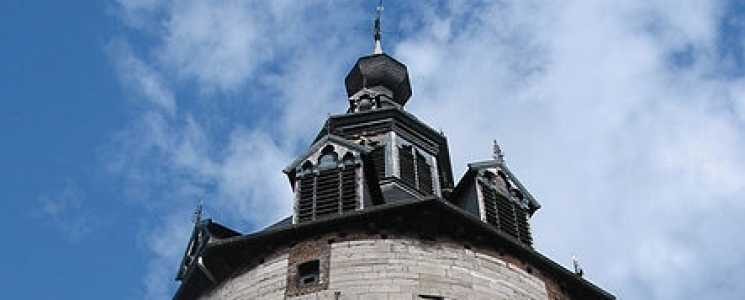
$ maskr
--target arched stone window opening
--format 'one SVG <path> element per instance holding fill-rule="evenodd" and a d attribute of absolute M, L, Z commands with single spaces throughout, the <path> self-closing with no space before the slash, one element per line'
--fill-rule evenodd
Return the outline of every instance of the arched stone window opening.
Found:
<path fill-rule="evenodd" d="M 348 152 L 343 156 L 342 160 L 344 165 L 346 166 L 353 165 L 355 162 L 355 157 L 353 153 L 352 152 Z"/>
<path fill-rule="evenodd" d="M 328 145 L 323 149 L 322 154 L 319 158 L 318 161 L 318 165 L 320 169 L 326 169 L 336 167 L 336 164 L 338 160 L 338 154 L 334 151 L 334 147 L 330 145 Z"/>

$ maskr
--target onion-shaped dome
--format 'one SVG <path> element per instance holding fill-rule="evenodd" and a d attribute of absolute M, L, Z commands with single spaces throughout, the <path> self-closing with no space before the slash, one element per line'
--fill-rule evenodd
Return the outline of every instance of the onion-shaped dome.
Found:
<path fill-rule="evenodd" d="M 368 56 L 361 57 L 354 66 L 345 79 L 347 93 L 349 97 L 366 88 L 372 88 L 378 86 L 385 87 L 393 93 L 393 100 L 402 106 L 408 101 L 412 93 L 407 69 L 404 64 L 385 54 L 376 54 Z"/>

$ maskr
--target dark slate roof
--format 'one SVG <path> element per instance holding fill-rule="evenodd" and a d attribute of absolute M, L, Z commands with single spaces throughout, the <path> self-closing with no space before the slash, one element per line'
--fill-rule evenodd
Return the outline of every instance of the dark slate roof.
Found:
<path fill-rule="evenodd" d="M 402 109 L 391 107 L 384 108 L 362 112 L 333 115 L 328 118 L 326 125 L 318 134 L 314 140 L 314 144 L 328 135 L 328 128 L 330 128 L 334 134 L 343 136 L 346 134 L 340 131 L 342 127 L 351 126 L 359 126 L 369 123 L 382 122 L 389 123 L 390 131 L 399 124 L 412 130 L 438 145 L 438 168 L 441 174 L 443 180 L 442 184 L 445 189 L 449 189 L 453 187 L 453 180 L 451 163 L 447 140 L 445 135 L 429 126 L 421 121 L 413 115 Z"/>
<path fill-rule="evenodd" d="M 289 216 L 285 218 L 271 225 L 262 230 L 273 230 L 277 228 L 288 226 L 292 224 L 292 216 Z"/>
<path fill-rule="evenodd" d="M 207 228 L 213 237 L 222 239 L 232 237 L 239 236 L 242 234 L 238 232 L 218 223 L 213 222 L 211 219 L 206 219 L 201 222 L 207 221 Z"/>
<path fill-rule="evenodd" d="M 196 222 L 192 232 L 189 244 L 193 244 L 192 249 L 187 248 L 176 275 L 176 280 L 181 280 L 194 272 L 195 266 L 193 261 L 190 261 L 192 256 L 199 256 L 204 247 L 208 244 L 210 240 L 219 239 L 224 239 L 239 236 L 242 234 L 222 225 L 214 222 L 210 219 L 204 219 Z"/>
<path fill-rule="evenodd" d="M 395 107 L 383 107 L 383 108 L 361 112 L 347 113 L 332 115 L 328 118 L 326 126 L 334 130 L 340 126 L 357 125 L 363 124 L 369 122 L 374 122 L 388 119 L 397 121 L 407 125 L 413 128 L 422 128 L 421 133 L 426 135 L 426 137 L 434 141 L 441 142 L 445 142 L 445 137 L 439 132 L 406 111 Z M 324 137 L 327 133 L 328 129 L 324 126 L 314 140 L 316 141 Z"/>
<path fill-rule="evenodd" d="M 256 233 L 228 238 L 211 242 L 203 251 L 203 261 L 217 281 L 221 282 L 235 275 L 261 258 L 302 241 L 331 233 L 376 232 L 394 232 L 413 235 L 424 238 L 435 238 L 441 236 L 448 236 L 471 244 L 479 248 L 493 249 L 498 252 L 508 253 L 526 264 L 538 269 L 544 274 L 561 282 L 576 299 L 616 299 L 612 295 L 532 249 L 523 245 L 510 236 L 499 231 L 470 214 L 438 197 L 433 196 L 424 199 L 384 204 L 324 219 L 296 224 L 278 224 Z M 178 300 L 194 299 L 215 286 L 200 272 L 192 272 L 183 281 L 174 298 Z"/>
<path fill-rule="evenodd" d="M 383 86 L 394 92 L 394 101 L 403 106 L 408 101 L 412 94 L 407 69 L 404 64 L 385 54 L 376 54 L 368 56 L 361 57 L 353 67 L 345 79 L 346 90 L 349 97 L 366 87 Z"/>
<path fill-rule="evenodd" d="M 498 167 L 503 170 L 509 179 L 515 184 L 522 194 L 530 203 L 530 214 L 531 214 L 542 207 L 529 191 L 522 184 L 504 163 L 499 163 L 493 160 L 471 163 L 468 164 L 468 168 L 466 172 L 458 183 L 453 192 L 453 195 L 456 195 L 460 189 L 465 188 L 468 184 L 475 176 L 480 169 Z"/>

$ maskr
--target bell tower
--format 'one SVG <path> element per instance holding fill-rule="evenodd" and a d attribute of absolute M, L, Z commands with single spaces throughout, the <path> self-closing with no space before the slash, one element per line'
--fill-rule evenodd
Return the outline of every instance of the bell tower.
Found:
<path fill-rule="evenodd" d="M 349 106 L 346 113 L 330 116 L 309 149 L 284 170 L 288 177 L 295 193 L 295 208 L 293 222 L 297 223 L 340 214 L 377 205 L 411 199 L 420 199 L 432 196 L 443 197 L 453 190 L 453 181 L 446 137 L 405 111 L 404 107 L 413 94 L 406 66 L 382 51 L 380 25 L 381 4 L 375 21 L 374 34 L 375 49 L 373 54 L 359 58 L 345 78 Z"/>
<path fill-rule="evenodd" d="M 181 285 L 173 299 L 545 299 L 558 300 L 579 299 L 616 299 L 612 295 L 539 253 L 533 247 L 530 220 L 541 206 L 507 166 L 502 152 L 495 141 L 493 159 L 468 164 L 465 174 L 454 182 L 447 140 L 444 135 L 425 124 L 404 109 L 413 94 L 406 66 L 382 51 L 380 28 L 381 2 L 375 22 L 373 54 L 359 58 L 344 80 L 349 108 L 341 114 L 329 116 L 307 149 L 283 170 L 293 191 L 293 199 L 275 199 L 294 203 L 288 217 L 260 231 L 243 234 L 208 220 L 198 220 L 177 274 Z"/>
<path fill-rule="evenodd" d="M 353 209 L 363 209 L 372 205 L 391 203 L 408 199 L 420 199 L 431 196 L 441 197 L 453 189 L 450 162 L 446 138 L 404 110 L 404 106 L 411 96 L 411 90 L 407 69 L 404 65 L 386 54 L 374 54 L 359 59 L 345 79 L 349 105 L 347 113 L 330 116 L 309 150 L 285 169 L 295 192 L 295 221 L 299 222 L 310 219 L 305 216 L 315 208 L 327 207 L 325 195 L 339 188 L 340 193 L 335 201 L 347 197 L 348 205 L 336 203 L 340 213 L 353 208 L 352 202 L 356 203 Z M 329 167 L 333 160 L 344 175 L 325 175 L 330 173 L 322 164 Z"/>

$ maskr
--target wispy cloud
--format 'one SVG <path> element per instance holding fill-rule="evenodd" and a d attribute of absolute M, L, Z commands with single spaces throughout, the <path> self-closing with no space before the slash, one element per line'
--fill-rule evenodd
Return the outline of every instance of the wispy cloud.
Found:
<path fill-rule="evenodd" d="M 42 223 L 61 231 L 65 236 L 71 240 L 77 240 L 92 232 L 95 226 L 101 226 L 102 222 L 92 215 L 85 202 L 86 201 L 84 192 L 70 183 L 62 192 L 55 194 L 45 194 L 38 197 L 38 204 L 35 210 L 31 212 L 32 216 L 43 221 Z"/>
<path fill-rule="evenodd" d="M 117 72 L 120 76 L 122 83 L 132 94 L 133 99 L 148 106 L 154 106 L 169 115 L 173 115 L 176 109 L 175 96 L 173 91 L 166 83 L 163 77 L 160 73 L 137 56 L 127 42 L 121 39 L 118 39 L 111 42 L 108 47 L 109 56 L 113 58 L 117 68 Z"/>
<path fill-rule="evenodd" d="M 729 71 L 743 53 L 721 52 L 723 18 L 730 18 L 722 2 L 678 1 L 451 1 L 432 5 L 400 4 L 401 12 L 386 10 L 385 26 L 405 34 L 386 41 L 385 49 L 408 65 L 415 93 L 407 109 L 448 136 L 456 172 L 461 172 L 467 162 L 489 158 L 491 139 L 498 138 L 507 154 L 507 162 L 544 206 L 533 219 L 537 248 L 567 266 L 572 252 L 578 252 L 590 279 L 627 299 L 738 298 L 745 292 L 736 282 L 744 278 L 745 248 L 734 229 L 743 223 L 745 184 L 745 126 L 745 79 Z M 190 211 L 197 198 L 206 198 L 213 215 L 239 229 L 252 230 L 289 214 L 291 191 L 280 170 L 309 143 L 328 113 L 341 113 L 347 108 L 342 79 L 356 58 L 369 52 L 369 36 L 349 29 L 372 18 L 358 3 L 310 1 L 235 2 L 165 1 L 117 1 L 117 11 L 132 31 L 110 43 L 109 51 L 128 93 L 140 100 L 136 114 L 112 146 L 110 168 L 125 179 L 129 197 L 160 218 L 149 229 L 145 243 L 155 255 L 146 280 L 150 298 L 167 298 L 173 290 L 170 276 L 182 251 L 153 237 L 169 235 L 168 244 L 185 244 Z M 130 45 L 140 36 L 147 36 L 145 44 Z"/>
<path fill-rule="evenodd" d="M 154 255 L 145 280 L 148 299 L 167 298 L 173 291 L 172 274 L 181 253 L 170 246 L 180 249 L 186 241 L 186 232 L 176 228 L 189 228 L 183 221 L 197 198 L 205 198 L 209 210 L 219 216 L 218 220 L 239 229 L 252 230 L 278 220 L 289 213 L 291 205 L 291 190 L 281 171 L 311 136 L 328 113 L 340 111 L 346 102 L 342 88 L 329 89 L 328 81 L 342 82 L 344 68 L 328 55 L 332 49 L 348 44 L 339 32 L 326 34 L 335 26 L 350 22 L 357 13 L 339 3 L 279 1 L 269 3 L 222 1 L 207 3 L 196 1 L 173 3 L 165 1 L 118 1 L 115 10 L 136 35 L 146 36 L 152 43 L 132 46 L 126 36 L 115 38 L 107 48 L 124 86 L 137 105 L 133 119 L 119 134 L 107 153 L 109 170 L 123 179 L 125 193 L 129 201 L 141 204 L 160 220 L 150 225 L 144 242 Z M 331 21 L 311 16 L 331 13 L 339 15 Z M 334 55 L 344 53 L 352 59 L 357 51 L 345 50 Z"/>
<path fill-rule="evenodd" d="M 626 299 L 678 299 L 693 294 L 706 299 L 717 299 L 722 293 L 703 276 L 675 274 L 737 274 L 744 258 L 728 256 L 714 266 L 699 263 L 701 257 L 711 257 L 721 254 L 716 248 L 700 245 L 722 245 L 735 238 L 734 227 L 744 219 L 733 214 L 719 215 L 722 210 L 744 211 L 739 200 L 745 191 L 745 157 L 740 150 L 745 144 L 741 117 L 734 117 L 721 102 L 733 96 L 721 90 L 739 89 L 742 79 L 710 76 L 720 63 L 714 52 L 721 8 L 709 3 L 684 3 L 673 8 L 662 2 L 566 2 L 543 6 L 523 1 L 463 13 L 478 24 L 478 29 L 443 39 L 437 32 L 458 32 L 441 26 L 461 23 L 457 13 L 440 12 L 444 19 L 436 19 L 396 50 L 422 84 L 414 84 L 415 96 L 410 109 L 448 133 L 457 170 L 470 160 L 488 157 L 489 139 L 501 139 L 508 161 L 545 205 L 534 218 L 538 248 L 567 265 L 574 250 L 583 254 L 589 277 Z M 670 56 L 688 47 L 695 50 L 693 64 L 681 66 L 670 61 Z M 722 227 L 714 234 L 700 228 L 713 222 Z M 729 285 L 725 295 L 742 295 L 745 291 Z M 462 114 L 452 114 L 462 107 L 471 107 Z M 481 143 L 483 151 L 472 150 Z"/>
<path fill-rule="evenodd" d="M 144 277 L 143 281 L 145 288 L 144 299 L 171 299 L 174 292 L 171 284 L 174 280 L 178 266 L 179 260 L 184 253 L 184 241 L 188 241 L 192 226 L 188 218 L 183 216 L 189 214 L 181 209 L 180 213 L 173 212 L 165 217 L 166 219 L 148 230 L 143 237 L 143 242 L 153 254 L 155 258 L 150 261 L 147 266 L 147 273 Z"/>

